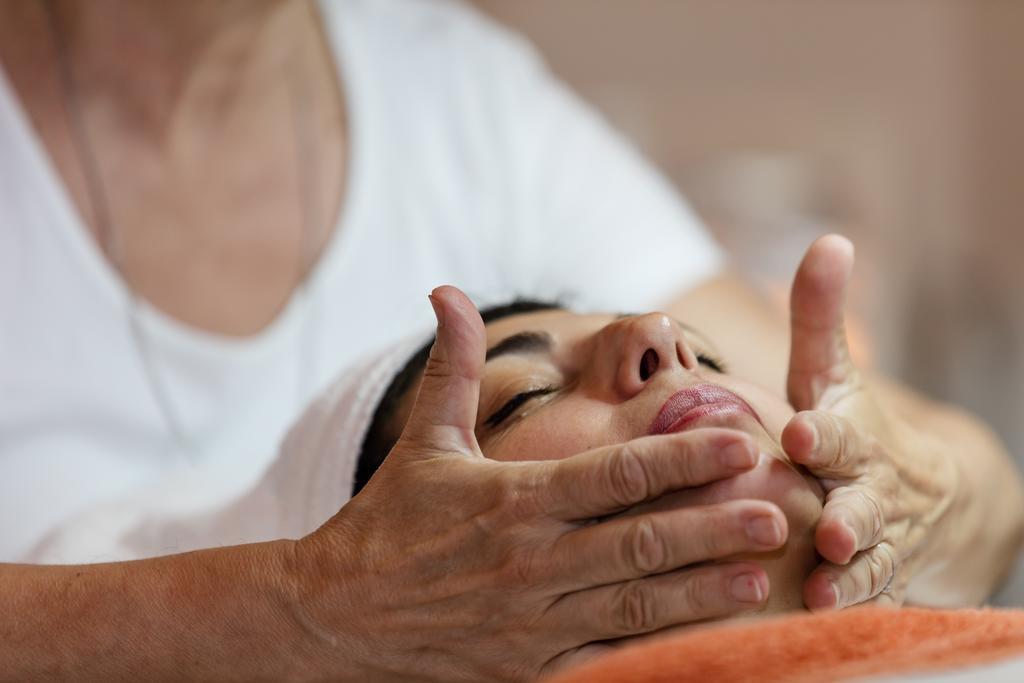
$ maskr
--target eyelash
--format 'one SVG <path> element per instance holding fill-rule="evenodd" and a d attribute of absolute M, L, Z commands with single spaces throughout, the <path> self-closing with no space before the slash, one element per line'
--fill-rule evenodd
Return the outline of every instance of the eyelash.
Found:
<path fill-rule="evenodd" d="M 485 420 L 484 424 L 492 428 L 497 426 L 528 401 L 534 398 L 551 394 L 558 389 L 553 386 L 548 386 L 516 394 L 492 415 Z M 696 357 L 699 363 L 704 365 L 714 371 L 722 374 L 726 373 L 726 366 L 722 360 L 706 353 L 697 353 Z"/>
<path fill-rule="evenodd" d="M 699 363 L 704 365 L 716 372 L 724 375 L 727 371 L 726 364 L 721 359 L 702 352 L 695 355 Z"/>
<path fill-rule="evenodd" d="M 485 424 L 490 427 L 494 428 L 512 414 L 525 403 L 533 398 L 550 394 L 556 391 L 558 387 L 552 386 L 545 387 L 524 392 L 515 395 L 493 414 L 485 420 Z"/>

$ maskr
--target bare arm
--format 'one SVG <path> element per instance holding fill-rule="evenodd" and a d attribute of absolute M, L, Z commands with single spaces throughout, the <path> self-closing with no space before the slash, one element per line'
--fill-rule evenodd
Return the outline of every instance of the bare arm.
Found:
<path fill-rule="evenodd" d="M 72 566 L 0 565 L 0 661 L 5 676 L 12 680 L 61 679 L 89 680 L 286 679 L 299 670 L 303 632 L 288 616 L 292 602 L 284 567 L 289 541 L 189 553 L 133 562 Z"/>
<path fill-rule="evenodd" d="M 933 401 L 892 380 L 878 375 L 862 375 L 863 383 L 883 414 L 891 418 L 890 428 L 908 448 L 907 457 L 920 454 L 951 465 L 952 483 L 948 491 L 948 508 L 922 538 L 911 559 L 921 567 L 907 584 L 907 599 L 918 604 L 953 606 L 977 604 L 994 591 L 1021 549 L 1024 532 L 1024 495 L 1018 470 L 1002 443 L 982 422 L 959 409 Z M 707 332 L 728 359 L 734 371 L 782 393 L 787 390 L 787 362 L 790 356 L 790 333 L 787 320 L 735 274 L 722 275 L 679 297 L 669 308 L 674 314 Z M 862 599 L 872 598 L 887 580 L 855 580 Z M 855 549 L 864 546 L 872 530 L 859 530 L 861 538 L 854 541 Z M 918 482 L 924 489 L 940 487 L 939 482 Z M 849 422 L 858 426 L 857 416 L 845 415 Z M 861 602 L 851 597 L 847 602 Z"/>

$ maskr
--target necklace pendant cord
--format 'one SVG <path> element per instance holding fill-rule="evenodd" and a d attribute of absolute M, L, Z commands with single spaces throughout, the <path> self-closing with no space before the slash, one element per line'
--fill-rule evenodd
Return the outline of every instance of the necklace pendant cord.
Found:
<path fill-rule="evenodd" d="M 126 275 L 124 245 L 112 215 L 108 192 L 86 124 L 61 21 L 53 1 L 47 0 L 45 6 L 53 39 L 63 103 L 75 146 L 101 248 L 119 276 L 128 296 L 126 317 L 132 343 L 136 350 L 146 382 L 172 442 L 195 465 L 201 458 L 200 446 L 185 427 L 183 417 L 175 407 L 168 384 L 161 376 L 152 342 L 145 330 L 140 314 L 144 303 Z M 312 305 L 310 299 L 309 282 L 315 260 L 320 221 L 320 185 L 311 169 L 319 169 L 310 110 L 299 103 L 313 101 L 308 85 L 304 79 L 288 79 L 297 182 L 300 195 L 301 242 L 299 251 L 298 280 L 295 295 L 304 312 L 296 334 L 296 412 L 300 411 L 311 388 L 314 362 L 310 320 Z M 298 73 L 297 58 L 293 53 L 289 62 L 292 71 Z M 322 26 L 314 8 L 313 21 Z"/>

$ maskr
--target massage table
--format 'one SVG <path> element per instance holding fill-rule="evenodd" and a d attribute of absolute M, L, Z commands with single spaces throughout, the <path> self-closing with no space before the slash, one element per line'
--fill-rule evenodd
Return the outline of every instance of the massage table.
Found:
<path fill-rule="evenodd" d="M 1024 610 L 941 610 L 865 607 L 825 613 L 803 613 L 730 623 L 685 631 L 618 649 L 591 662 L 545 680 L 545 683 L 681 683 L 702 682 L 815 683 L 823 681 L 870 681 L 874 683 L 961 683 L 972 681 L 1024 683 Z"/>

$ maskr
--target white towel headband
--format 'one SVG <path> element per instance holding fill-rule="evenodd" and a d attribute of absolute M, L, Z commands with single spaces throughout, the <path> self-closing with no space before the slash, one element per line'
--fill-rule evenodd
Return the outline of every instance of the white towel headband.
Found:
<path fill-rule="evenodd" d="M 391 381 L 415 352 L 430 339 L 422 333 L 407 338 L 344 371 L 331 387 L 310 406 L 290 431 L 283 442 L 278 459 L 268 476 L 280 475 L 276 493 L 280 502 L 302 515 L 294 520 L 295 532 L 308 533 L 335 513 L 350 497 L 362 444 L 378 405 Z"/>
<path fill-rule="evenodd" d="M 272 465 L 255 486 L 227 507 L 223 507 L 223 481 L 237 473 L 217 471 L 188 472 L 142 494 L 101 507 L 81 516 L 44 538 L 23 560 L 44 563 L 70 563 L 127 560 L 204 548 L 284 538 L 299 538 L 315 530 L 349 500 L 361 446 L 377 406 L 392 379 L 410 357 L 429 339 L 427 333 L 412 336 L 346 369 L 308 409 L 288 433 Z"/>

